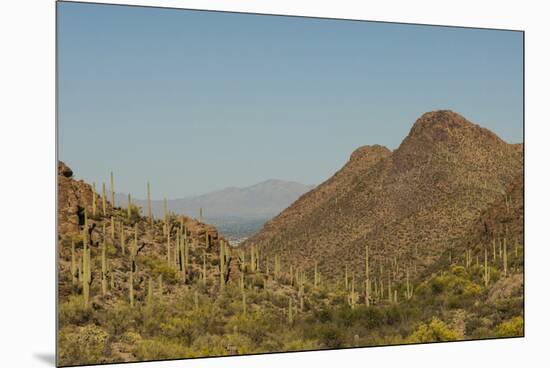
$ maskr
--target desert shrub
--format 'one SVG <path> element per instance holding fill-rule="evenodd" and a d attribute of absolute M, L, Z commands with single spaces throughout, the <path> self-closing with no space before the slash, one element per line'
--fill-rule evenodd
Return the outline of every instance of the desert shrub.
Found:
<path fill-rule="evenodd" d="M 407 340 L 410 343 L 439 342 L 444 341 L 451 341 L 460 339 L 460 335 L 449 327 L 442 321 L 435 317 L 433 317 L 429 324 L 422 324 L 418 327 L 416 331 L 411 334 Z"/>
<path fill-rule="evenodd" d="M 495 332 L 492 330 L 486 327 L 481 327 L 474 329 L 468 336 L 468 338 L 475 339 L 481 339 L 492 338 L 496 337 Z"/>
<path fill-rule="evenodd" d="M 504 337 L 523 336 L 524 332 L 524 320 L 520 315 L 509 320 L 505 321 L 498 325 L 497 330 L 497 335 L 500 337 Z"/>
<path fill-rule="evenodd" d="M 263 289 L 264 281 L 263 277 L 261 275 L 255 274 L 257 275 L 254 275 L 251 281 L 252 287 L 258 288 L 259 289 Z"/>
<path fill-rule="evenodd" d="M 319 324 L 312 326 L 306 333 L 306 338 L 311 340 L 315 340 L 319 341 L 320 347 L 325 348 L 339 348 L 344 346 L 345 338 L 343 333 L 343 329 L 337 325 L 333 323 L 325 323 L 323 324 Z"/>
<path fill-rule="evenodd" d="M 69 295 L 67 302 L 60 303 L 59 308 L 59 320 L 60 326 L 69 325 L 67 324 L 81 325 L 86 324 L 90 319 L 92 315 L 92 311 L 91 308 L 84 308 L 84 300 L 82 295 Z"/>
<path fill-rule="evenodd" d="M 189 357 L 214 356 L 221 356 L 228 355 L 228 348 L 227 343 L 222 336 L 214 335 L 208 333 L 204 333 L 197 337 L 190 348 L 188 355 Z"/>
<path fill-rule="evenodd" d="M 142 360 L 152 360 L 169 359 L 184 358 L 188 357 L 187 351 L 183 345 L 166 338 L 160 337 L 161 338 L 144 339 L 139 341 L 135 346 L 134 353 L 137 359 Z"/>
<path fill-rule="evenodd" d="M 312 318 L 308 319 L 308 321 L 312 322 L 314 321 L 318 321 L 323 323 L 331 321 L 333 317 L 332 316 L 332 312 L 330 309 L 322 308 L 322 309 L 314 311 Z"/>
<path fill-rule="evenodd" d="M 175 284 L 178 280 L 178 273 L 175 267 L 171 266 L 166 262 L 156 257 L 146 256 L 139 256 L 139 263 L 143 264 L 147 268 L 151 269 L 151 275 L 156 279 L 160 275 L 162 275 L 162 279 L 164 283 L 171 284 Z"/>
<path fill-rule="evenodd" d="M 241 333 L 249 337 L 255 344 L 259 344 L 265 337 L 268 332 L 276 328 L 273 322 L 275 317 L 264 310 L 262 313 L 256 312 L 249 313 L 245 315 L 241 313 L 234 315 L 228 319 L 225 329 L 228 331 L 233 331 L 237 330 Z"/>
<path fill-rule="evenodd" d="M 295 339 L 297 340 L 292 340 L 285 343 L 282 349 L 282 351 L 294 351 L 315 350 L 321 348 L 321 347 L 317 341 L 311 340 Z"/>
<path fill-rule="evenodd" d="M 255 352 L 255 347 L 257 346 L 248 336 L 238 333 L 234 333 L 225 336 L 225 341 L 227 345 L 228 351 L 232 351 L 237 354 L 249 354 Z"/>
<path fill-rule="evenodd" d="M 164 336 L 168 338 L 175 339 L 179 339 L 183 343 L 190 345 L 192 338 L 192 332 L 193 323 L 190 318 L 180 317 L 174 317 L 159 323 L 159 335 Z"/>
<path fill-rule="evenodd" d="M 127 303 L 120 301 L 113 306 L 106 309 L 102 325 L 104 325 L 108 331 L 110 335 L 114 336 L 118 336 L 124 334 L 134 323 L 134 316 L 135 310 L 130 307 Z"/>
<path fill-rule="evenodd" d="M 130 207 L 130 216 L 129 221 L 132 225 L 133 224 L 140 220 L 141 216 L 141 207 L 131 204 Z"/>
<path fill-rule="evenodd" d="M 106 342 L 109 334 L 103 329 L 93 324 L 89 324 L 81 327 L 72 326 L 63 328 L 59 331 L 59 358 L 62 365 L 94 363 L 99 363 L 104 362 L 104 351 L 106 347 Z"/>

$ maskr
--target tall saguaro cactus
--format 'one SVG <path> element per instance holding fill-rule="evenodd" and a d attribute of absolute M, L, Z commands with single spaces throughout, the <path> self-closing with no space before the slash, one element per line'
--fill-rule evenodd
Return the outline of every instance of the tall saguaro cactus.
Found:
<path fill-rule="evenodd" d="M 91 256 L 90 249 L 88 246 L 88 241 L 87 236 L 88 230 L 85 224 L 83 231 L 83 236 L 84 246 L 82 258 L 82 286 L 84 302 L 84 308 L 88 308 L 89 304 L 90 290 L 90 286 L 92 281 L 91 274 Z"/>
<path fill-rule="evenodd" d="M 103 182 L 102 185 L 102 208 L 103 216 L 106 216 L 106 191 L 105 182 Z"/>
<path fill-rule="evenodd" d="M 348 292 L 349 288 L 348 275 L 348 267 L 346 263 L 345 267 L 344 278 L 345 291 Z"/>
<path fill-rule="evenodd" d="M 489 284 L 489 273 L 487 255 L 487 249 L 485 246 L 484 253 L 484 282 L 486 288 Z"/>
<path fill-rule="evenodd" d="M 247 307 L 246 298 L 246 294 L 243 289 L 242 294 L 242 305 L 243 315 L 246 315 L 247 313 Z"/>
<path fill-rule="evenodd" d="M 412 298 L 413 292 L 412 286 L 410 285 L 409 276 L 409 271 L 407 268 L 406 273 L 406 296 L 407 300 L 410 300 Z"/>
<path fill-rule="evenodd" d="M 223 290 L 225 286 L 225 273 L 226 269 L 225 262 L 225 255 L 223 243 L 220 240 L 219 246 L 220 250 L 219 251 L 219 255 L 220 275 L 220 290 Z"/>
<path fill-rule="evenodd" d="M 125 255 L 125 234 L 124 227 L 122 226 L 120 226 L 120 244 L 122 255 Z"/>
<path fill-rule="evenodd" d="M 507 276 L 508 266 L 508 262 L 507 245 L 506 238 L 503 238 L 503 264 L 504 276 Z"/>
<path fill-rule="evenodd" d="M 114 216 L 111 216 L 111 238 L 114 246 L 115 236 L 115 225 Z"/>
<path fill-rule="evenodd" d="M 153 282 L 152 277 L 149 277 L 148 284 L 147 297 L 146 301 L 148 309 L 149 308 L 151 308 L 153 304 Z"/>
<path fill-rule="evenodd" d="M 151 197 L 150 184 L 148 180 L 147 182 L 147 192 L 148 210 L 148 214 L 149 220 L 151 227 L 153 224 L 153 217 L 151 203 Z"/>
<path fill-rule="evenodd" d="M 75 240 L 71 239 L 71 265 L 72 285 L 76 285 L 78 281 L 77 270 L 75 247 L 74 241 Z"/>
<path fill-rule="evenodd" d="M 168 264 L 171 264 L 171 241 L 170 232 L 171 231 L 167 230 L 166 235 L 167 257 L 167 260 Z"/>
<path fill-rule="evenodd" d="M 112 170 L 110 174 L 111 198 L 111 204 L 113 207 L 114 209 L 115 205 L 115 194 L 114 179 L 114 175 Z"/>
<path fill-rule="evenodd" d="M 293 298 L 289 297 L 288 314 L 288 323 L 291 324 L 292 324 L 294 319 L 293 318 L 293 306 L 292 299 Z"/>
<path fill-rule="evenodd" d="M 314 286 L 316 289 L 319 285 L 318 284 L 318 262 L 316 261 L 314 265 Z"/>
<path fill-rule="evenodd" d="M 129 284 L 129 296 L 130 306 L 133 307 L 134 305 L 134 288 L 133 271 L 134 270 L 130 269 Z"/>
<path fill-rule="evenodd" d="M 101 280 L 102 292 L 102 296 L 105 296 L 107 292 L 107 270 L 106 249 L 106 244 L 104 240 L 102 244 L 101 257 L 101 268 L 102 266 L 101 273 Z"/>

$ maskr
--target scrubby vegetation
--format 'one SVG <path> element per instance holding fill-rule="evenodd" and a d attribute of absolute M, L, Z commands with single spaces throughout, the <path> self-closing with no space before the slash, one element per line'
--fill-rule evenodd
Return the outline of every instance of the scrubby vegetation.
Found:
<path fill-rule="evenodd" d="M 423 274 L 398 278 L 391 261 L 381 266 L 369 263 L 368 247 L 365 248 L 365 271 L 363 275 L 347 274 L 344 279 L 323 279 L 318 271 L 287 268 L 277 260 L 264 259 L 254 247 L 245 250 L 231 249 L 221 238 L 214 240 L 214 234 L 203 235 L 203 243 L 187 229 L 181 218 L 169 215 L 162 221 L 124 219 L 124 210 L 112 209 L 113 218 L 119 219 L 118 226 L 137 229 L 137 243 L 130 235 L 123 255 L 120 239 L 110 239 L 107 226 L 105 233 L 86 235 L 87 222 L 96 222 L 95 228 L 103 229 L 101 218 L 86 220 L 81 233 L 63 242 L 61 277 L 62 292 L 59 308 L 59 333 L 60 365 L 243 354 L 446 341 L 498 337 L 521 336 L 523 332 L 523 298 L 521 284 L 516 280 L 522 273 L 522 246 L 505 256 L 504 251 L 488 262 L 474 263 L 469 252 L 453 260 L 444 256 Z M 161 242 L 166 254 L 162 257 L 162 248 L 149 253 L 138 252 L 141 237 L 155 238 L 153 233 L 172 230 L 177 241 L 170 246 L 175 252 L 168 261 L 168 242 Z M 86 278 L 81 259 L 89 251 L 90 276 Z M 510 290 L 504 294 L 496 292 L 494 288 Z M 77 259 L 76 268 L 71 268 L 73 259 Z M 169 234 L 159 235 L 167 240 Z M 506 276 L 503 262 L 507 262 Z"/>

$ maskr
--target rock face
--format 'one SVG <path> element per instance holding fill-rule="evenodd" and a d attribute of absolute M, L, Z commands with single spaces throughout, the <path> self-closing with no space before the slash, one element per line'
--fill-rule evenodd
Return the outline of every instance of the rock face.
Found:
<path fill-rule="evenodd" d="M 58 162 L 58 225 L 59 249 L 59 295 L 64 298 L 71 293 L 71 280 L 68 276 L 71 268 L 71 242 L 75 245 L 78 254 L 84 246 L 81 235 L 84 228 L 84 209 L 88 217 L 88 235 L 89 245 L 92 249 L 92 257 L 100 257 L 100 244 L 104 243 L 112 248 L 109 255 L 109 263 L 112 268 L 114 280 L 117 285 L 125 285 L 129 264 L 127 255 L 122 250 L 121 232 L 125 234 L 126 249 L 135 241 L 138 254 L 153 259 L 167 259 L 169 250 L 171 259 L 175 262 L 176 227 L 181 224 L 185 225 L 186 237 L 195 261 L 188 273 L 192 277 L 199 277 L 204 254 L 207 259 L 209 269 L 206 278 L 217 278 L 217 269 L 210 263 L 215 259 L 219 264 L 220 244 L 226 241 L 215 227 L 186 216 L 170 216 L 167 228 L 170 233 L 170 248 L 165 234 L 164 221 L 157 219 L 151 224 L 149 218 L 136 214 L 128 218 L 126 208 L 113 207 L 106 199 L 106 211 L 104 216 L 101 194 L 96 193 L 96 211 L 94 215 L 92 206 L 94 192 L 92 186 L 81 180 L 74 180 L 71 169 L 62 162 Z M 142 284 L 141 291 L 145 291 L 144 280 L 151 275 L 151 269 L 142 263 L 136 274 L 140 278 L 135 281 Z M 119 296 L 127 290 L 120 288 L 113 292 Z M 205 243 L 208 235 L 209 243 Z M 106 192 L 108 198 L 111 193 Z"/>
<path fill-rule="evenodd" d="M 85 208 L 90 218 L 98 217 L 102 217 L 102 201 L 100 193 L 96 193 L 96 216 L 93 215 L 93 187 L 82 180 L 75 180 L 73 177 L 73 171 L 63 162 L 59 160 L 58 167 L 58 204 L 59 236 L 63 238 L 69 236 L 73 236 L 79 234 L 83 221 Z M 218 239 L 218 234 L 217 229 L 211 225 L 205 224 L 186 216 L 181 216 L 193 238 L 203 237 L 207 231 L 214 239 Z M 106 200 L 106 218 L 109 219 L 113 211 L 113 208 L 109 200 Z M 110 199 L 110 193 L 107 189 L 106 196 Z"/>
<path fill-rule="evenodd" d="M 58 167 L 58 214 L 59 236 L 71 235 L 75 235 L 79 233 L 79 221 L 82 221 L 83 211 L 85 207 L 89 215 L 92 214 L 92 186 L 81 180 L 77 180 L 73 179 L 73 171 L 63 162 L 59 160 Z M 101 203 L 98 195 L 96 198 L 98 211 L 101 210 Z M 110 203 L 107 203 L 107 211 L 111 211 Z"/>
<path fill-rule="evenodd" d="M 419 268 L 429 265 L 448 247 L 462 242 L 484 210 L 499 197 L 522 171 L 523 157 L 521 146 L 506 143 L 490 131 L 473 124 L 454 112 L 445 110 L 426 113 L 415 122 L 409 134 L 394 152 L 380 146 L 365 146 L 356 150 L 346 165 L 331 178 L 303 196 L 272 220 L 257 234 L 246 242 L 245 246 L 256 244 L 266 256 L 278 254 L 285 263 L 308 269 L 317 261 L 325 279 L 343 274 L 342 264 L 348 264 L 352 271 L 363 273 L 365 244 L 368 244 L 372 262 L 381 264 L 394 260 L 415 262 Z"/>

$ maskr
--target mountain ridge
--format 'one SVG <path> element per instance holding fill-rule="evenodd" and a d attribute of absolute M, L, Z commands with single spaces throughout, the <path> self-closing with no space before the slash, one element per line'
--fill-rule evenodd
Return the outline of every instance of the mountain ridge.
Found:
<path fill-rule="evenodd" d="M 353 152 L 349 160 L 334 176 L 307 193 L 266 224 L 263 229 L 245 242 L 245 246 L 257 245 L 268 257 L 273 253 L 280 253 L 285 262 L 308 269 L 317 261 L 320 269 L 328 278 L 343 274 L 342 263 L 348 264 L 351 270 L 361 270 L 365 245 L 369 244 L 374 262 L 383 265 L 400 257 L 420 269 L 436 260 L 446 248 L 459 240 L 487 206 L 501 196 L 509 182 L 523 169 L 521 145 L 509 144 L 488 130 L 470 122 L 450 109 L 425 113 L 417 119 L 398 148 L 393 151 L 380 146 L 363 147 Z"/>
<path fill-rule="evenodd" d="M 201 207 L 204 218 L 219 224 L 231 220 L 242 219 L 243 223 L 265 221 L 275 215 L 304 193 L 312 189 L 315 185 L 305 185 L 297 182 L 278 179 L 268 179 L 246 187 L 229 187 L 199 195 L 183 198 L 167 199 L 167 207 L 170 212 L 195 217 L 199 217 Z M 159 217 L 163 216 L 164 210 L 164 200 L 152 200 L 151 205 L 154 216 Z M 124 206 L 127 204 L 127 194 L 117 193 L 116 198 L 117 203 Z M 147 206 L 147 201 L 143 199 L 131 199 L 146 212 Z"/>

